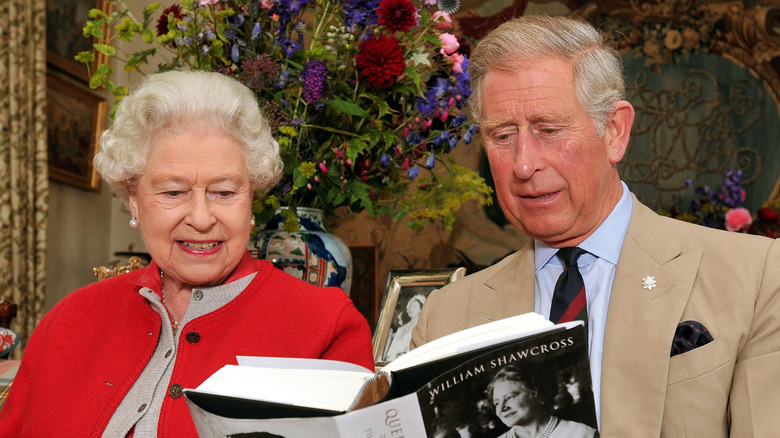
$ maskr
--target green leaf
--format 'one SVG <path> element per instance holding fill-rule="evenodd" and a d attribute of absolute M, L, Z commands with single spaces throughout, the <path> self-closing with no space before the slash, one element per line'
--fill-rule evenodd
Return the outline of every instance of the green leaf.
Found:
<path fill-rule="evenodd" d="M 417 66 L 423 65 L 424 66 L 430 67 L 432 66 L 430 61 L 429 54 L 424 46 L 418 46 L 413 52 L 409 59 L 409 63 L 410 62 Z"/>
<path fill-rule="evenodd" d="M 294 183 L 293 183 L 295 188 L 299 188 L 304 187 L 307 183 L 307 178 L 300 172 L 298 168 L 296 168 L 293 173 L 294 177 Z"/>
<path fill-rule="evenodd" d="M 370 194 L 368 188 L 366 184 L 353 180 L 351 180 L 347 185 L 347 191 L 352 193 L 353 197 L 359 199 L 362 207 L 370 212 L 374 216 L 373 202 L 370 198 Z"/>
<path fill-rule="evenodd" d="M 108 56 L 114 56 L 116 52 L 116 49 L 110 45 L 106 44 L 93 44 L 94 48 L 99 52 L 104 54 Z"/>
<path fill-rule="evenodd" d="M 355 162 L 358 156 L 362 152 L 368 149 L 368 144 L 364 141 L 360 139 L 356 138 L 351 138 L 347 143 L 347 147 L 346 152 L 347 158 Z"/>
<path fill-rule="evenodd" d="M 99 88 L 101 86 L 105 83 L 106 79 L 106 75 L 99 73 L 101 72 L 94 72 L 90 78 L 89 83 L 90 88 L 95 89 Z"/>
<path fill-rule="evenodd" d="M 351 115 L 365 118 L 369 117 L 369 113 L 366 110 L 359 106 L 350 102 L 345 101 L 335 97 L 333 99 L 326 101 L 326 104 L 332 108 L 338 111 Z"/>
<path fill-rule="evenodd" d="M 144 8 L 143 13 L 144 17 L 151 14 L 161 7 L 161 4 L 158 2 L 153 2 Z"/>
<path fill-rule="evenodd" d="M 378 117 L 381 118 L 390 113 L 395 112 L 390 108 L 389 104 L 386 100 L 382 100 L 379 104 L 379 112 Z"/>
<path fill-rule="evenodd" d="M 152 28 L 149 28 L 145 29 L 142 35 L 142 38 L 145 44 L 151 44 L 154 42 L 155 36 L 155 32 Z"/>
<path fill-rule="evenodd" d="M 419 86 L 421 81 L 421 77 L 419 71 L 415 68 L 407 66 L 405 69 L 404 74 L 408 77 L 412 79 L 415 84 L 415 85 Z"/>
<path fill-rule="evenodd" d="M 89 65 L 95 60 L 95 56 L 93 52 L 91 51 L 82 51 L 74 57 L 75 60 Z"/>

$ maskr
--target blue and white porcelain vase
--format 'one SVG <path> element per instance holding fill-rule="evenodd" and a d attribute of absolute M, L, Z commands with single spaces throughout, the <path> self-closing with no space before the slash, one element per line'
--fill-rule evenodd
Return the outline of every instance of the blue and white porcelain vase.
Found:
<path fill-rule="evenodd" d="M 326 231 L 323 220 L 323 211 L 319 209 L 297 207 L 297 213 L 300 230 L 292 233 L 281 228 L 284 220 L 281 214 L 283 207 L 276 211 L 272 220 L 260 228 L 258 235 L 250 237 L 249 250 L 254 258 L 270 260 L 277 268 L 317 286 L 333 286 L 340 287 L 349 295 L 352 276 L 352 259 L 348 246 L 338 237 Z"/>

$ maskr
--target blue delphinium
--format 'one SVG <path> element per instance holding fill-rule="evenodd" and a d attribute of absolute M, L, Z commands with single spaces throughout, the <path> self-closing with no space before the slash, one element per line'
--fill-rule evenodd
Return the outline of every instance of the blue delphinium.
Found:
<path fill-rule="evenodd" d="M 429 169 L 433 169 L 435 165 L 435 157 L 433 152 L 430 152 L 430 153 L 426 159 L 425 166 L 425 167 Z"/>
<path fill-rule="evenodd" d="M 463 140 L 465 144 L 470 144 L 472 140 L 473 136 L 478 130 L 478 126 L 476 123 L 472 123 L 464 134 L 463 136 Z"/>
<path fill-rule="evenodd" d="M 363 28 L 370 25 L 374 25 L 378 23 L 378 17 L 377 8 L 378 10 L 380 0 L 344 0 L 342 3 L 345 16 L 344 26 L 351 29 L 359 28 Z"/>
<path fill-rule="evenodd" d="M 731 169 L 724 169 L 724 180 L 721 189 L 722 201 L 728 208 L 736 208 L 741 207 L 743 196 L 743 192 L 741 182 L 742 171 Z"/>

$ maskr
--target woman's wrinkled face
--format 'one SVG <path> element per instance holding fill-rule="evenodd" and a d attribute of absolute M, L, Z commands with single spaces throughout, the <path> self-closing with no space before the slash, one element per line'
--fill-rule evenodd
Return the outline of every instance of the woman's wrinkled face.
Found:
<path fill-rule="evenodd" d="M 247 247 L 251 226 L 251 209 L 253 193 L 244 156 L 239 146 L 232 138 L 212 130 L 191 130 L 162 136 L 153 142 L 144 172 L 138 181 L 137 190 L 129 195 L 131 213 L 138 219 L 143 239 L 152 257 L 166 275 L 184 284 L 206 286 L 222 284 L 240 261 Z"/>
<path fill-rule="evenodd" d="M 495 407 L 495 413 L 506 426 L 527 425 L 532 421 L 539 418 L 540 414 L 539 406 L 526 387 L 520 382 L 509 380 L 499 380 L 494 383 L 493 390 L 493 403 Z"/>

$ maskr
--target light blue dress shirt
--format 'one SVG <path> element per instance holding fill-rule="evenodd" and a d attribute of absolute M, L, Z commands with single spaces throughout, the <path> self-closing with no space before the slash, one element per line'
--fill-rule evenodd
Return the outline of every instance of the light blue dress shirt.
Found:
<path fill-rule="evenodd" d="M 607 218 L 594 233 L 577 246 L 589 252 L 578 259 L 578 266 L 583 277 L 587 296 L 589 357 L 597 418 L 600 425 L 600 393 L 602 353 L 607 315 L 613 281 L 620 253 L 630 220 L 633 205 L 628 188 L 621 180 L 623 191 L 621 198 Z M 555 284 L 563 269 L 563 263 L 555 255 L 558 249 L 549 246 L 535 239 L 535 312 L 549 317 Z"/>

